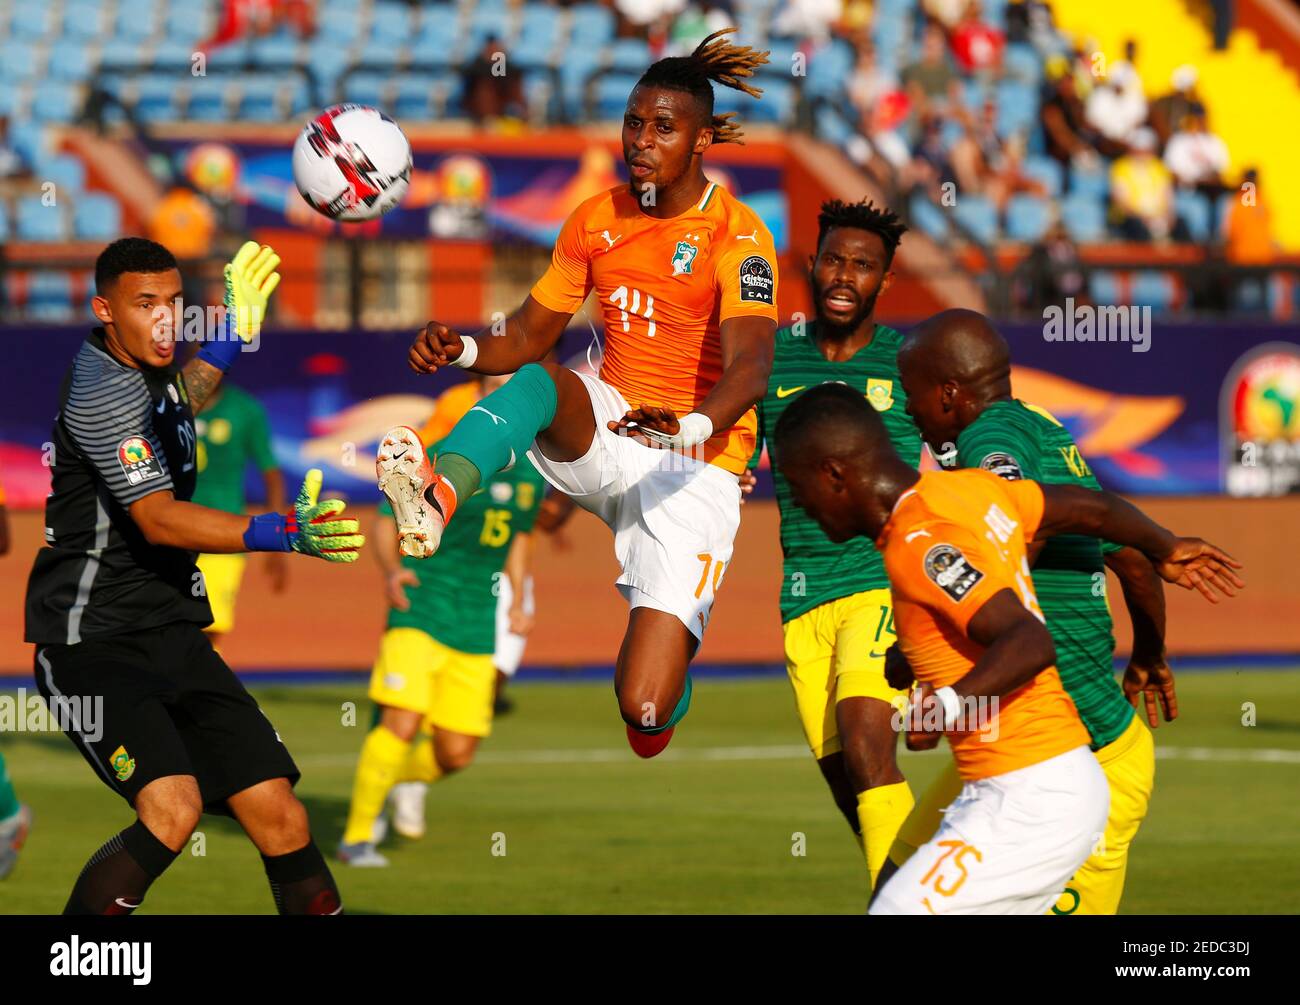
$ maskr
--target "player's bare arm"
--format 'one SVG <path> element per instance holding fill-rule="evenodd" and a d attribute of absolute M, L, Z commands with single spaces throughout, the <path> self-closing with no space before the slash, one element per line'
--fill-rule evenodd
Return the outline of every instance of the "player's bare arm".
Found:
<path fill-rule="evenodd" d="M 722 322 L 719 329 L 724 368 L 721 378 L 694 410 L 708 418 L 714 431 L 730 428 L 765 395 L 773 357 L 776 323 L 768 319 L 756 317 L 735 317 Z M 629 410 L 622 419 L 608 424 L 611 430 L 644 428 L 669 436 L 676 436 L 681 430 L 680 418 L 670 409 L 642 403 L 641 407 Z"/>
<path fill-rule="evenodd" d="M 418 373 L 434 373 L 443 366 L 456 365 L 483 374 L 511 374 L 526 364 L 541 360 L 557 344 L 572 317 L 571 313 L 557 312 L 543 306 L 530 295 L 516 311 L 505 320 L 503 329 L 491 326 L 480 331 L 468 343 L 465 337 L 440 322 L 430 321 L 416 337 L 408 354 L 409 366 Z M 467 345 L 473 344 L 473 363 L 466 364 L 463 358 Z"/>
<path fill-rule="evenodd" d="M 1215 590 L 1230 598 L 1246 583 L 1234 572 L 1243 566 L 1221 549 L 1199 538 L 1179 537 L 1154 522 L 1136 507 L 1115 495 L 1072 486 L 1043 484 L 1044 513 L 1034 539 L 1070 533 L 1085 534 L 1135 548 L 1148 556 L 1160 578 L 1186 589 L 1195 589 L 1211 602 L 1218 603 Z"/>
<path fill-rule="evenodd" d="M 410 610 L 410 601 L 406 593 L 408 587 L 414 588 L 420 584 L 416 571 L 403 565 L 399 560 L 398 535 L 396 525 L 392 520 L 382 519 L 377 521 L 373 533 L 373 545 L 369 550 L 374 554 L 383 576 L 386 602 L 394 609 L 400 611 Z"/>
<path fill-rule="evenodd" d="M 993 595 L 971 618 L 967 627 L 968 638 L 985 648 L 974 667 L 953 686 L 959 697 L 974 696 L 1001 697 L 1030 682 L 1036 674 L 1053 665 L 1056 659 L 1055 646 L 1045 624 L 1026 608 L 1014 591 L 1006 587 Z"/>
<path fill-rule="evenodd" d="M 534 549 L 533 533 L 529 532 L 516 533 L 511 542 L 504 569 L 511 591 L 511 606 L 509 612 L 510 631 L 515 634 L 526 635 L 533 629 L 534 617 L 525 609 L 526 581 L 531 568 Z"/>
<path fill-rule="evenodd" d="M 1159 708 L 1163 708 L 1165 721 L 1172 721 L 1178 713 L 1173 672 L 1165 660 L 1165 601 L 1162 581 L 1147 557 L 1134 549 L 1127 547 L 1105 555 L 1106 564 L 1118 578 L 1130 617 L 1133 633 L 1132 653 L 1121 683 L 1125 696 L 1135 708 L 1139 708 L 1139 697 L 1143 700 L 1148 723 L 1154 729 L 1160 720 Z"/>

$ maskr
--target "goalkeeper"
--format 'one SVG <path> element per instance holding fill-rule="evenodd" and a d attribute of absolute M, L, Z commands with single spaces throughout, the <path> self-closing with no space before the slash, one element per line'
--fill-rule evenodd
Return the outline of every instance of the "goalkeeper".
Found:
<path fill-rule="evenodd" d="M 337 887 L 310 833 L 305 809 L 292 792 L 299 772 L 272 725 L 202 633 L 212 616 L 195 564 L 196 552 L 293 551 L 336 562 L 355 562 L 364 539 L 339 501 L 320 501 L 321 472 L 309 471 L 291 512 L 243 516 L 192 504 L 196 475 L 194 419 L 245 346 L 256 346 L 270 295 L 278 283 L 278 255 L 249 241 L 226 268 L 225 324 L 182 369 L 176 362 L 181 277 L 171 252 L 151 241 L 128 237 L 110 244 L 97 259 L 92 309 L 99 323 L 80 348 L 64 381 L 53 433 L 52 489 L 46 504 L 46 542 L 35 558 L 26 595 L 26 641 L 33 643 L 36 683 L 72 741 L 103 782 L 127 801 L 137 819 L 89 855 L 64 908 L 70 914 L 130 914 L 188 842 L 203 811 L 231 815 L 260 851 L 276 907 L 283 914 L 331 914 L 342 910 Z M 95 717 L 66 714 L 94 707 Z"/>

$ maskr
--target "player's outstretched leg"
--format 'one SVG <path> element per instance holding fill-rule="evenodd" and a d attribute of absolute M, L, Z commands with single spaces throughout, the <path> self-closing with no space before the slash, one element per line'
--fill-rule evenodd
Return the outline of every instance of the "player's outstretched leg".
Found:
<path fill-rule="evenodd" d="M 17 862 L 18 855 L 24 844 L 31 825 L 31 812 L 27 806 L 20 804 L 7 771 L 3 755 L 0 755 L 0 880 L 11 874 Z"/>
<path fill-rule="evenodd" d="M 392 504 L 403 552 L 416 557 L 427 557 L 436 551 L 446 522 L 452 518 L 457 499 L 472 496 L 485 476 L 509 467 L 530 448 L 539 433 L 550 426 L 557 413 L 557 384 L 548 365 L 527 364 L 504 385 L 483 398 L 462 418 L 442 442 L 434 464 L 429 466 L 416 434 L 404 426 L 389 431 L 382 440 L 376 466 L 381 488 Z"/>
<path fill-rule="evenodd" d="M 278 912 L 282 915 L 337 915 L 343 912 L 339 891 L 321 853 L 311 838 L 306 809 L 293 793 L 292 786 L 287 778 L 272 778 L 245 789 L 227 799 L 231 811 L 261 854 L 265 871 Z"/>
<path fill-rule="evenodd" d="M 692 691 L 689 664 L 699 642 L 675 615 L 647 607 L 635 607 L 630 612 L 629 625 L 616 663 L 615 688 L 631 748 L 644 759 L 655 756 L 668 746 L 676 726 L 688 711 Z"/>
<path fill-rule="evenodd" d="M 188 775 L 171 775 L 154 780 L 140 790 L 134 803 L 139 817 L 135 823 L 112 837 L 92 855 L 76 881 L 63 913 L 69 915 L 128 915 L 140 906 L 149 887 L 172 864 L 196 827 L 203 809 L 196 779 Z"/>

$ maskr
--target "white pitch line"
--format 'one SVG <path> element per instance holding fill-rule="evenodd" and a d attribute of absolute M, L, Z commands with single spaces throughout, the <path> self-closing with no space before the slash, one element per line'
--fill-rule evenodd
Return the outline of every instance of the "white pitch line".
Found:
<path fill-rule="evenodd" d="M 633 763 L 638 760 L 629 748 L 593 748 L 544 750 L 486 751 L 475 758 L 475 764 L 506 766 L 519 765 L 568 765 L 614 763 Z M 807 748 L 801 745 L 669 748 L 654 760 L 666 762 L 701 762 L 791 760 L 807 759 L 811 756 Z M 1157 746 L 1155 752 L 1157 759 L 1168 760 L 1300 764 L 1300 750 L 1269 748 L 1267 749 Z M 318 768 L 352 766 L 356 760 L 355 755 L 323 754 L 294 758 L 301 766 Z"/>

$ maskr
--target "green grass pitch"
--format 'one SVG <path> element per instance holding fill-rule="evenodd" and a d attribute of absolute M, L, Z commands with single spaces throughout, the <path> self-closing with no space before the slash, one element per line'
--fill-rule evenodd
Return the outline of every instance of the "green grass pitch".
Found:
<path fill-rule="evenodd" d="M 432 788 L 429 799 L 429 834 L 420 842 L 389 839 L 389 870 L 334 869 L 349 913 L 861 913 L 868 893 L 860 854 L 804 745 L 784 679 L 699 680 L 693 709 L 664 756 L 642 763 L 628 750 L 610 687 L 604 684 L 522 684 L 515 687 L 516 711 L 500 721 L 471 769 Z M 1293 848 L 1300 831 L 1300 671 L 1224 671 L 1180 675 L 1181 719 L 1157 730 L 1158 766 L 1153 806 L 1132 852 L 1124 913 L 1223 913 L 1294 912 L 1300 865 Z M 0 737 L 20 798 L 34 807 L 35 825 L 16 872 L 0 886 L 0 913 L 57 913 L 86 857 L 132 818 L 61 735 L 11 733 Z M 331 856 L 344 824 L 355 756 L 370 718 L 362 686 L 258 688 L 258 698 L 304 771 L 298 790 L 309 809 L 317 842 Z M 204 817 L 201 836 L 152 889 L 141 913 L 269 913 L 274 909 L 256 852 L 230 819 Z M 904 754 L 903 769 L 917 790 L 928 782 L 945 754 Z M 344 725 L 344 702 L 357 702 L 356 725 Z M 1256 725 L 1242 725 L 1246 702 L 1253 703 Z"/>

